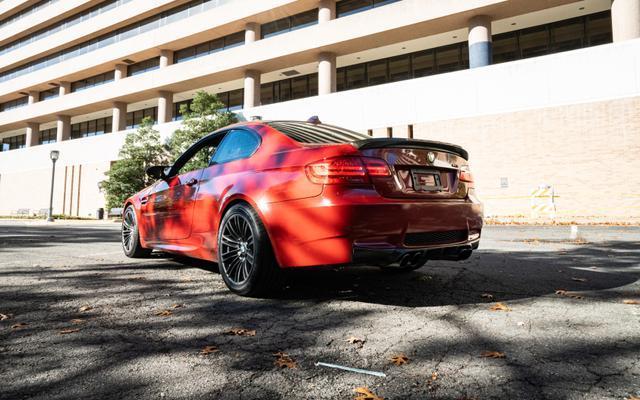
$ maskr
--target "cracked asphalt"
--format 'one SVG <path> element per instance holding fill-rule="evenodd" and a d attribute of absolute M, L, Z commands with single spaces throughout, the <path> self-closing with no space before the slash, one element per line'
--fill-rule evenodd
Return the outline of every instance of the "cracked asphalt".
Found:
<path fill-rule="evenodd" d="M 581 240 L 569 241 L 569 227 L 486 227 L 480 249 L 467 262 L 430 262 L 418 271 L 396 275 L 369 268 L 295 272 L 289 276 L 287 289 L 275 299 L 244 299 L 228 292 L 213 264 L 156 254 L 148 260 L 127 260 L 119 249 L 119 225 L 114 223 L 0 222 L 0 313 L 10 318 L 0 321 L 0 399 L 159 399 L 353 399 L 355 387 L 364 386 L 386 399 L 625 399 L 640 395 L 640 305 L 625 304 L 624 300 L 640 300 L 640 227 L 580 227 Z M 384 372 L 384 378 L 314 366 L 319 361 Z M 298 364 L 296 369 L 278 369 L 274 364 L 278 350 L 286 353 Z M 232 328 L 256 329 L 256 336 L 224 335 Z M 391 363 L 389 358 L 404 353 L 410 361 L 401 367 Z M 481 357 L 484 351 L 504 352 L 504 358 Z M 511 311 L 490 311 L 497 301 L 505 304 Z M 206 346 L 216 346 L 219 351 L 206 355 L 198 354 Z M 351 336 L 363 339 L 365 344 L 347 342 Z M 155 315 L 169 309 L 171 316 Z"/>

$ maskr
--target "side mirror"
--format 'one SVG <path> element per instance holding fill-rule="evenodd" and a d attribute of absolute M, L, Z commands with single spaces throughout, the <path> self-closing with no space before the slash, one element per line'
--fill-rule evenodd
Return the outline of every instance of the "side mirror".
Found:
<path fill-rule="evenodd" d="M 166 173 L 169 167 L 165 166 L 154 166 L 147 168 L 146 173 L 146 174 L 156 179 L 166 179 L 167 177 Z"/>

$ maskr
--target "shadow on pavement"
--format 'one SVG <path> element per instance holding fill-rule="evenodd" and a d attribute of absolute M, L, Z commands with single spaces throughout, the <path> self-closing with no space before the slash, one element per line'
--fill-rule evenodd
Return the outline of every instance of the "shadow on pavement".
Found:
<path fill-rule="evenodd" d="M 116 242 L 120 242 L 120 225 L 115 223 L 111 226 L 97 227 L 96 226 L 84 227 L 80 225 L 62 225 L 58 226 L 54 225 L 4 225 L 0 227 L 0 253 L 10 251 L 22 251 L 26 249 L 35 249 L 63 244 L 74 244 Z"/>
<path fill-rule="evenodd" d="M 480 250 L 468 261 L 457 263 L 453 262 L 431 261 L 418 271 L 403 273 L 385 273 L 376 268 L 357 268 L 325 271 L 294 271 L 291 275 L 289 286 L 282 299 L 305 299 L 328 300 L 338 298 L 377 304 L 414 307 L 472 304 L 480 302 L 482 293 L 489 293 L 502 301 L 554 294 L 557 290 L 578 291 L 601 291 L 626 285 L 634 282 L 640 278 L 640 245 L 632 242 L 613 241 L 576 247 L 572 250 L 542 252 L 520 251 L 506 253 L 492 250 Z M 597 293 L 598 298 L 605 298 L 611 294 Z"/>
<path fill-rule="evenodd" d="M 557 339 L 530 351 L 530 336 L 498 337 L 468 322 L 462 314 L 480 303 L 490 303 L 481 297 L 484 292 L 510 304 L 552 295 L 558 288 L 585 294 L 584 305 L 639 295 L 637 291 L 623 287 L 640 279 L 639 248 L 634 242 L 610 241 L 556 251 L 513 251 L 482 250 L 464 263 L 433 262 L 417 271 L 404 274 L 389 274 L 373 268 L 291 272 L 286 290 L 274 299 L 249 299 L 233 296 L 222 285 L 220 276 L 199 274 L 187 281 L 180 276 L 194 268 L 215 272 L 215 265 L 192 260 L 168 259 L 162 254 L 139 264 L 105 264 L 60 268 L 0 268 L 0 282 L 24 277 L 21 285 L 4 284 L 0 286 L 0 312 L 15 314 L 14 320 L 0 322 L 0 372 L 9 384 L 2 388 L 0 399 L 33 398 L 61 399 L 86 396 L 99 398 L 158 397 L 153 388 L 161 378 L 143 374 L 145 368 L 136 363 L 158 358 L 181 366 L 195 376 L 215 371 L 225 375 L 225 383 L 206 390 L 210 398 L 288 398 L 282 390 L 292 391 L 316 377 L 311 363 L 321 357 L 348 364 L 351 360 L 341 347 L 327 340 L 336 332 L 362 331 L 390 309 L 363 305 L 399 307 L 398 317 L 419 319 L 445 328 L 424 338 L 417 329 L 405 350 L 415 364 L 426 363 L 433 369 L 445 360 L 466 358 L 470 374 L 478 367 L 477 354 L 486 349 L 505 350 L 509 356 L 498 372 L 500 383 L 473 380 L 431 393 L 411 390 L 415 377 L 410 372 L 388 381 L 385 389 L 391 398 L 456 398 L 475 393 L 480 397 L 568 398 L 597 384 L 633 387 L 638 381 L 615 365 L 619 357 L 633 357 L 640 353 L 640 337 L 616 341 L 585 335 L 581 341 Z M 293 355 L 302 367 L 283 382 L 273 365 L 273 353 L 282 350 Z M 260 334 L 255 340 L 223 335 L 231 327 L 255 328 Z M 77 334 L 63 336 L 58 334 L 74 318 L 88 319 Z M 219 356 L 207 358 L 196 355 L 204 345 L 215 345 L 223 349 Z M 171 303 L 180 303 L 170 319 L 156 316 L 157 310 L 171 307 Z M 13 331 L 8 327 L 18 319 L 30 323 L 26 328 Z M 371 350 L 370 357 L 385 360 L 387 349 Z M 273 381 L 260 381 L 254 373 L 277 374 Z M 78 240 L 103 240 L 114 232 L 95 233 L 93 237 Z M 78 304 L 91 304 L 95 310 L 79 315 Z M 389 339 L 398 342 L 402 336 L 390 328 Z M 446 312 L 430 313 L 438 306 L 450 306 Z M 387 363 L 372 367 L 389 369 Z M 158 367 L 169 376 L 174 372 Z M 331 371 L 324 374 L 339 380 Z"/>

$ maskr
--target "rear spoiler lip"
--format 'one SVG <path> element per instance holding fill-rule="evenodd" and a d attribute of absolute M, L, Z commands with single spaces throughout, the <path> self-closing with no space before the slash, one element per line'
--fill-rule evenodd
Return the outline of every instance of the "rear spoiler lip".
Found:
<path fill-rule="evenodd" d="M 412 148 L 429 148 L 453 153 L 460 156 L 464 159 L 468 161 L 469 157 L 468 152 L 461 147 L 453 144 L 443 142 L 414 139 L 390 138 L 373 138 L 356 141 L 352 143 L 358 150 L 385 148 L 407 147 Z"/>

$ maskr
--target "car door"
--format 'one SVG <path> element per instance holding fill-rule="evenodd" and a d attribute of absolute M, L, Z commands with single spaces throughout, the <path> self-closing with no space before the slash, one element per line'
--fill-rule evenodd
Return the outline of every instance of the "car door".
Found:
<path fill-rule="evenodd" d="M 196 201 L 203 170 L 207 168 L 221 138 L 216 136 L 197 143 L 178 159 L 171 169 L 167 178 L 156 183 L 150 193 L 141 199 L 143 214 L 147 222 L 147 231 L 150 238 L 156 241 L 168 241 L 185 239 L 190 236 L 193 222 L 194 206 Z"/>
<path fill-rule="evenodd" d="M 252 171 L 250 158 L 257 150 L 261 143 L 260 136 L 251 130 L 235 128 L 228 131 L 213 156 L 211 166 L 204 170 L 201 180 L 201 184 L 195 209 L 196 215 L 207 215 L 209 218 L 196 218 L 193 225 L 193 235 L 202 235 L 202 243 L 207 243 L 209 250 L 214 250 L 217 236 L 217 223 L 220 217 L 215 210 L 218 210 L 225 197 L 232 196 L 239 193 L 246 194 L 247 187 L 251 187 L 256 183 L 251 181 L 257 178 Z"/>

